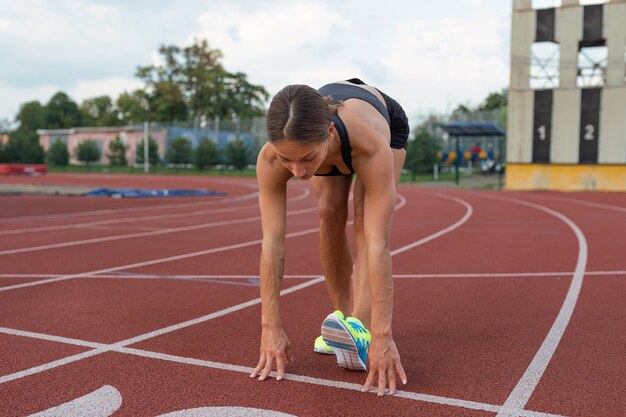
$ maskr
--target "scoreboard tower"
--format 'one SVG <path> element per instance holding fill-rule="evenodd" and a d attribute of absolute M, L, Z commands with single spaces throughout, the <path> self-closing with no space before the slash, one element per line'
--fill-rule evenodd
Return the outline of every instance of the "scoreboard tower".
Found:
<path fill-rule="evenodd" d="M 580 5 L 578 0 L 563 0 L 560 7 L 533 10 L 531 0 L 513 0 L 510 86 L 509 90 L 506 188 L 512 190 L 551 190 L 574 191 L 581 190 L 626 191 L 626 0 L 609 0 L 604 4 Z"/>

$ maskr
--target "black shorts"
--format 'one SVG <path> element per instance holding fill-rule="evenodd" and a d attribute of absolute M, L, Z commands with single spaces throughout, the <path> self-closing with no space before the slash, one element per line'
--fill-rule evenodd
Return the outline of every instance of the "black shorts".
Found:
<path fill-rule="evenodd" d="M 398 102 L 384 93 L 379 91 L 383 97 L 390 117 L 390 124 L 391 140 L 390 147 L 396 149 L 407 149 L 410 129 L 407 117 L 404 110 Z"/>
<path fill-rule="evenodd" d="M 407 149 L 410 130 L 408 119 L 402 107 L 398 102 L 381 91 L 377 89 L 384 98 L 386 106 L 390 119 L 390 126 L 391 138 L 390 147 L 396 149 Z M 357 78 L 353 78 L 345 81 L 359 85 L 366 85 L 363 81 Z"/>

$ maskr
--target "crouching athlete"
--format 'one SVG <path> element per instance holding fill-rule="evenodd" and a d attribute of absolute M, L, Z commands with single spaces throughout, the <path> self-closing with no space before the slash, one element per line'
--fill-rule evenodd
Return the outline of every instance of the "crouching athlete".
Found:
<path fill-rule="evenodd" d="M 292 177 L 310 181 L 317 199 L 320 224 L 319 251 L 328 291 L 335 310 L 322 322 L 321 335 L 314 341 L 315 352 L 334 354 L 340 367 L 369 372 L 362 391 L 378 384 L 378 395 L 395 394 L 397 378 L 406 384 L 406 377 L 392 332 L 393 289 L 390 239 L 397 185 L 405 158 L 409 129 L 406 113 L 395 100 L 358 79 L 330 83 L 317 90 L 304 85 L 288 85 L 272 99 L 267 116 L 268 141 L 261 150 L 257 162 L 257 178 L 260 188 L 259 202 L 261 211 L 263 236 L 260 269 L 262 309 L 262 331 L 259 362 L 251 376 L 264 381 L 275 367 L 278 381 L 284 378 L 286 364 L 293 360 L 290 342 L 282 328 L 279 301 L 280 286 L 284 271 L 286 223 L 286 190 L 288 180 Z M 354 225 L 356 255 L 353 262 L 346 234 L 349 195 L 353 181 L 355 175 L 353 195 Z"/>

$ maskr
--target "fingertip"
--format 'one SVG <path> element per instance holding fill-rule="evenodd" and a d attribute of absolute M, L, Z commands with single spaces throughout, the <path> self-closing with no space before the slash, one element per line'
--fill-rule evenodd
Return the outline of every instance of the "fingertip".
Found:
<path fill-rule="evenodd" d="M 405 379 L 401 381 L 404 383 L 402 384 L 406 385 L 408 381 Z"/>

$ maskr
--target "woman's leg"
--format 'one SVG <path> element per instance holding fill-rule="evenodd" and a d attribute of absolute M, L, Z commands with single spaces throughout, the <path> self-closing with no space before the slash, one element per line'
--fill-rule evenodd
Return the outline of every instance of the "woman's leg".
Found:
<path fill-rule="evenodd" d="M 364 205 L 365 190 L 362 181 L 357 177 L 355 184 L 353 199 L 354 213 L 354 227 L 356 250 L 356 256 L 352 279 L 353 305 L 352 315 L 360 320 L 366 328 L 370 328 L 371 304 L 369 288 L 367 253 L 364 232 L 364 213 L 363 209 Z"/>
<path fill-rule="evenodd" d="M 356 246 L 356 258 L 353 276 L 352 275 L 353 303 L 354 307 L 352 315 L 360 320 L 366 328 L 369 328 L 371 323 L 371 298 L 369 286 L 367 254 L 364 232 L 364 207 L 365 189 L 361 181 L 357 178 L 355 185 L 353 201 L 354 209 L 354 227 Z M 396 187 L 398 183 L 406 155 L 406 149 L 392 149 L 394 164 L 394 175 Z"/>
<path fill-rule="evenodd" d="M 346 226 L 348 215 L 348 199 L 352 180 L 352 176 L 330 176 L 326 177 L 315 177 L 311 179 L 313 189 L 318 201 L 318 211 L 320 222 L 319 254 L 329 293 L 334 309 L 342 311 L 346 317 L 350 315 L 350 279 L 352 271 L 352 259 L 346 235 Z"/>

